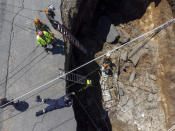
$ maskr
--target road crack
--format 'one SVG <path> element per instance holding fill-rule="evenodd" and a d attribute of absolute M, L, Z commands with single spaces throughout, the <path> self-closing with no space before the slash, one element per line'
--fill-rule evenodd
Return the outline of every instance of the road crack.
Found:
<path fill-rule="evenodd" d="M 14 38 L 14 31 L 13 33 L 14 27 L 14 23 L 15 19 L 18 15 L 24 8 L 24 0 L 22 0 L 22 3 L 21 8 L 15 15 L 12 20 L 11 26 L 12 24 L 10 34 L 10 39 L 8 51 L 8 52 L 7 67 L 5 81 L 5 86 L 4 97 L 6 97 L 7 93 L 7 86 L 9 73 L 9 69 L 10 63 L 9 64 L 10 60 L 11 52 L 12 42 Z"/>
<path fill-rule="evenodd" d="M 38 124 L 42 123 L 46 115 L 47 114 L 44 114 L 41 120 L 42 121 L 36 122 L 35 122 L 33 126 L 32 131 L 34 131 L 34 130 Z"/>

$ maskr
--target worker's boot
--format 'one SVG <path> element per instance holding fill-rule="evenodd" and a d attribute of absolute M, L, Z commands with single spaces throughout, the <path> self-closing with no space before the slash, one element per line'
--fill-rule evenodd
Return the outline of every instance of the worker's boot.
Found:
<path fill-rule="evenodd" d="M 40 96 L 36 96 L 36 102 L 42 102 L 42 98 L 41 100 Z"/>
<path fill-rule="evenodd" d="M 45 51 L 48 55 L 49 53 L 49 49 L 47 48 L 45 48 Z"/>
<path fill-rule="evenodd" d="M 35 114 L 37 117 L 45 113 L 41 110 L 41 111 L 36 112 L 36 114 Z"/>

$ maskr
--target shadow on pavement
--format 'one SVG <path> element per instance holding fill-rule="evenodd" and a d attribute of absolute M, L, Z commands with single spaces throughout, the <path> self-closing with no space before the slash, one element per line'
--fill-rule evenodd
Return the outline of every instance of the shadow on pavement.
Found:
<path fill-rule="evenodd" d="M 23 112 L 27 110 L 29 106 L 29 104 L 28 103 L 24 101 L 19 101 L 21 102 L 18 102 L 13 105 L 15 109 L 21 112 Z"/>
<path fill-rule="evenodd" d="M 54 55 L 56 54 L 60 54 L 64 55 L 64 42 L 58 39 L 57 39 L 55 43 L 54 41 L 52 48 L 51 48 L 46 49 Z"/>

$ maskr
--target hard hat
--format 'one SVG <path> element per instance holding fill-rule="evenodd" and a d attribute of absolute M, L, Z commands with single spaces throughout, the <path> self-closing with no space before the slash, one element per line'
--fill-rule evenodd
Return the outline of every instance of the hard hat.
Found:
<path fill-rule="evenodd" d="M 106 56 L 106 58 L 110 58 L 110 53 L 107 53 Z"/>
<path fill-rule="evenodd" d="M 48 8 L 49 11 L 54 11 L 55 9 L 53 5 L 49 5 Z"/>
<path fill-rule="evenodd" d="M 43 32 L 41 31 L 39 31 L 38 34 L 40 37 L 43 36 Z"/>
<path fill-rule="evenodd" d="M 34 21 L 35 24 L 39 24 L 40 22 L 40 21 L 37 17 Z"/>
<path fill-rule="evenodd" d="M 104 64 L 105 69 L 108 65 L 109 64 Z"/>

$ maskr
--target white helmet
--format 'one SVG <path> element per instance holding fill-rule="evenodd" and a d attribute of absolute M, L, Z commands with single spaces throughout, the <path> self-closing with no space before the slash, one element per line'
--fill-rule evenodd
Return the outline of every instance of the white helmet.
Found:
<path fill-rule="evenodd" d="M 53 5 L 49 5 L 48 8 L 49 11 L 54 11 L 55 9 Z"/>
<path fill-rule="evenodd" d="M 106 56 L 107 58 L 110 57 L 110 53 L 107 53 Z"/>

